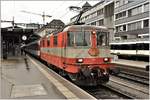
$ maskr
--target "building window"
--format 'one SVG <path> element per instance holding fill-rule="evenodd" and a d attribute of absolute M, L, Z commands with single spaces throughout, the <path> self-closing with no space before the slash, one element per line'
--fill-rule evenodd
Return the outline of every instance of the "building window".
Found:
<path fill-rule="evenodd" d="M 103 19 L 98 21 L 98 25 L 100 26 L 104 25 L 104 20 Z"/>
<path fill-rule="evenodd" d="M 117 26 L 116 28 L 116 32 L 119 32 L 126 31 L 126 25 L 120 25 L 122 26 Z"/>
<path fill-rule="evenodd" d="M 97 14 L 98 13 L 94 12 L 92 13 L 87 17 L 90 18 L 97 16 Z"/>
<path fill-rule="evenodd" d="M 143 22 L 143 27 L 149 27 L 149 19 L 143 21 L 144 23 Z"/>
<path fill-rule="evenodd" d="M 54 46 L 57 46 L 57 35 L 54 35 Z"/>
<path fill-rule="evenodd" d="M 120 27 L 118 25 L 116 28 L 116 32 L 120 32 Z"/>
<path fill-rule="evenodd" d="M 116 8 L 119 7 L 120 1 L 118 0 L 115 2 L 115 6 Z"/>
<path fill-rule="evenodd" d="M 123 25 L 123 31 L 126 31 L 126 25 Z"/>
<path fill-rule="evenodd" d="M 128 10 L 128 15 L 129 17 L 137 14 L 142 13 L 142 6 L 138 6 L 138 7 Z"/>
<path fill-rule="evenodd" d="M 94 23 L 91 23 L 91 25 L 96 25 L 96 22 L 92 22 Z"/>
<path fill-rule="evenodd" d="M 116 14 L 116 19 L 123 17 L 127 16 L 126 15 L 126 11 Z"/>
<path fill-rule="evenodd" d="M 100 15 L 104 14 L 103 13 L 103 9 L 101 9 L 97 11 L 97 16 Z"/>
<path fill-rule="evenodd" d="M 129 24 L 128 25 L 128 31 L 132 30 L 141 29 L 141 21 L 137 22 Z"/>
<path fill-rule="evenodd" d="M 148 3 L 144 5 L 144 12 L 150 11 L 149 10 L 149 3 Z"/>
<path fill-rule="evenodd" d="M 127 36 L 121 36 L 122 40 L 126 40 L 127 38 Z"/>
<path fill-rule="evenodd" d="M 132 0 L 116 0 L 115 4 L 115 8 L 121 6 L 130 2 Z"/>

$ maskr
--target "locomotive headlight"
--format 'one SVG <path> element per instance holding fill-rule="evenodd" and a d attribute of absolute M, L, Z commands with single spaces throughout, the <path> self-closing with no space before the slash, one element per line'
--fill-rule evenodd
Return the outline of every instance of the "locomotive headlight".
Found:
<path fill-rule="evenodd" d="M 102 73 L 105 75 L 108 73 L 106 72 Z"/>
<path fill-rule="evenodd" d="M 104 62 L 108 62 L 110 60 L 108 58 L 104 58 Z"/>
<path fill-rule="evenodd" d="M 80 58 L 78 60 L 77 58 L 77 63 L 82 63 L 84 61 L 82 60 L 84 59 Z"/>
<path fill-rule="evenodd" d="M 95 35 L 96 33 L 96 31 L 92 31 L 92 34 Z"/>

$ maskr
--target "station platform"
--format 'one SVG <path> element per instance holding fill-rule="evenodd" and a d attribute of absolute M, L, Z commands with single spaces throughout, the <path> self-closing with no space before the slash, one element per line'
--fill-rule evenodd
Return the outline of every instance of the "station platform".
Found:
<path fill-rule="evenodd" d="M 27 56 L 8 57 L 7 60 L 2 59 L 1 62 L 1 69 L 0 67 L 1 75 L 1 99 L 89 99 L 96 100 L 96 98 L 92 96 L 72 83 L 65 79 L 61 77 L 61 76 L 54 72 L 46 66 L 34 58 L 31 57 L 27 55 Z"/>
<path fill-rule="evenodd" d="M 5 99 L 15 98 L 20 99 L 18 98 L 25 99 L 29 99 L 27 98 L 34 99 L 65 99 L 66 97 L 56 89 L 56 87 L 35 67 L 35 63 L 34 65 L 26 56 L 21 56 L 19 57 L 8 57 L 8 59 L 6 60 L 1 60 L 2 65 L 1 68 L 1 84 L 2 98 Z"/>
<path fill-rule="evenodd" d="M 128 60 L 122 59 L 118 59 L 116 60 L 112 60 L 112 63 L 120 65 L 125 65 L 133 67 L 144 68 L 148 65 L 149 65 L 149 62 L 140 61 Z"/>

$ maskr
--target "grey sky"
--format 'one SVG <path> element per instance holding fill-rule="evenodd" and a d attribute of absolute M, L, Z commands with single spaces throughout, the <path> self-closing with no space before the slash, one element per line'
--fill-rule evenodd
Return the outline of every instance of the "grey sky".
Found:
<path fill-rule="evenodd" d="M 53 17 L 51 18 L 46 18 L 46 22 L 49 22 L 53 19 L 60 19 L 67 24 L 70 20 L 70 18 L 77 14 L 77 12 L 70 11 L 68 7 L 71 6 L 77 6 L 81 7 L 86 1 L 80 0 L 82 1 L 77 0 L 79 1 L 1 1 L 1 20 L 12 20 L 12 16 L 16 17 L 15 18 L 15 22 L 20 23 L 20 22 L 27 23 L 43 23 L 42 17 L 41 16 L 29 14 L 21 12 L 21 10 L 24 10 L 36 13 L 42 14 L 42 13 L 44 10 L 45 14 L 50 15 Z M 88 1 L 92 6 L 100 1 L 96 0 L 92 1 Z"/>

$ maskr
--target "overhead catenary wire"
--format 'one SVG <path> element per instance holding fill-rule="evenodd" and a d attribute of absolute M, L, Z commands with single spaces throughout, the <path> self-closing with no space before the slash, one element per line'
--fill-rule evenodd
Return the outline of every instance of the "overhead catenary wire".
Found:
<path fill-rule="evenodd" d="M 65 9 L 69 11 L 65 11 L 67 12 L 65 13 L 61 16 L 59 17 L 60 19 L 64 17 L 70 12 L 69 8 L 67 8 Z M 79 6 L 80 4 L 84 2 L 85 1 L 82 1 L 78 3 L 74 6 Z"/>

